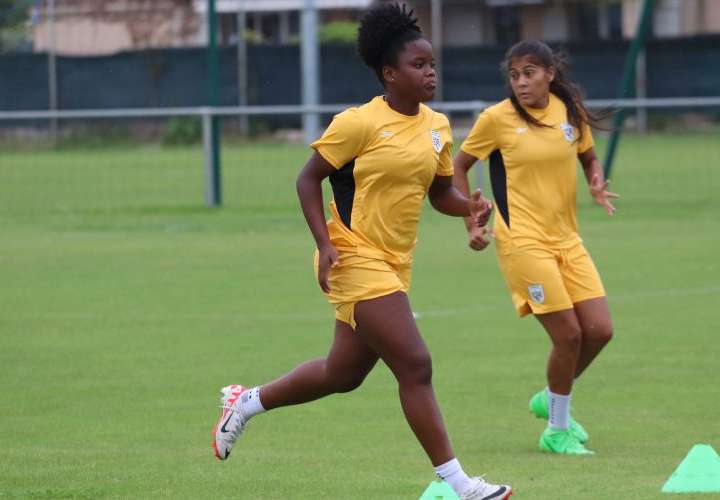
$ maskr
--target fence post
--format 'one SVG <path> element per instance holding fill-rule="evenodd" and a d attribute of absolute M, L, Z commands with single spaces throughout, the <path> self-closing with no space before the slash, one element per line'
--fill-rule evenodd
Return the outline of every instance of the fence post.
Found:
<path fill-rule="evenodd" d="M 246 34 L 245 30 L 247 17 L 242 2 L 236 16 L 238 26 L 237 30 L 238 42 L 237 50 L 238 70 L 238 102 L 239 106 L 244 106 L 248 105 L 248 58 Z M 239 120 L 239 125 L 241 136 L 247 136 L 249 132 L 249 119 L 247 115 L 240 115 Z"/>
<path fill-rule="evenodd" d="M 640 17 L 638 21 L 637 30 L 629 48 L 625 61 L 622 83 L 620 87 L 618 98 L 626 97 L 632 87 L 635 76 L 636 63 L 638 56 L 644 45 L 646 37 L 650 27 L 651 16 L 654 4 L 654 0 L 644 0 Z M 626 113 L 625 109 L 621 109 L 616 114 L 613 123 L 612 132 L 609 139 L 608 146 L 603 168 L 605 177 L 609 179 L 611 172 L 613 160 L 619 143 L 620 136 Z"/>
<path fill-rule="evenodd" d="M 643 99 L 647 97 L 647 79 L 646 50 L 644 47 L 638 54 L 636 69 L 636 79 L 635 83 L 636 93 L 636 98 L 639 98 Z M 636 111 L 637 131 L 643 134 L 647 133 L 648 121 L 648 112 L 646 108 L 638 107 Z"/>
<path fill-rule="evenodd" d="M 56 32 L 56 9 L 55 0 L 48 0 L 47 9 L 48 39 L 48 76 L 49 98 L 49 109 L 52 111 L 58 111 L 58 85 L 57 81 Z M 54 116 L 50 121 L 50 137 L 53 145 L 57 145 L 58 127 L 58 119 Z"/>
<path fill-rule="evenodd" d="M 438 84 L 435 95 L 434 100 L 439 101 L 443 101 L 443 56 L 443 46 L 442 13 L 442 0 L 431 0 L 431 37 L 434 51 Z"/>
<path fill-rule="evenodd" d="M 206 179 L 208 183 L 206 187 L 206 201 L 209 207 L 216 207 L 222 205 L 221 176 L 220 151 L 220 118 L 213 114 L 212 109 L 208 109 L 203 116 L 203 127 L 204 137 L 206 168 Z M 219 105 L 219 57 L 217 45 L 217 21 L 215 0 L 208 0 L 208 49 L 207 53 L 208 69 L 208 103 L 211 108 Z"/>
<path fill-rule="evenodd" d="M 302 104 L 308 106 L 319 105 L 319 54 L 318 31 L 318 18 L 315 0 L 305 0 L 304 8 L 302 12 L 302 41 L 301 45 L 302 77 Z M 304 139 L 307 144 L 316 140 L 319 134 L 319 114 L 306 112 L 303 116 Z"/>
<path fill-rule="evenodd" d="M 220 186 L 219 169 L 215 167 L 220 163 L 217 157 L 218 151 L 215 146 L 213 138 L 216 134 L 216 123 L 217 117 L 213 117 L 211 109 L 205 109 L 202 114 L 202 125 L 204 156 L 205 184 L 205 199 L 207 207 L 217 207 L 221 204 L 220 193 L 221 193 Z"/>

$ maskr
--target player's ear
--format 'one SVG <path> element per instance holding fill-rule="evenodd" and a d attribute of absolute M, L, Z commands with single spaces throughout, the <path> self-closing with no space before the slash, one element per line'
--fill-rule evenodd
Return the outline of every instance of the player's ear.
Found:
<path fill-rule="evenodd" d="M 552 66 L 547 69 L 548 77 L 548 82 L 550 83 L 554 81 L 556 75 L 556 71 L 554 66 Z"/>
<path fill-rule="evenodd" d="M 394 82 L 396 77 L 395 74 L 396 73 L 395 69 L 390 66 L 384 66 L 382 70 L 383 78 L 383 79 L 386 84 Z"/>

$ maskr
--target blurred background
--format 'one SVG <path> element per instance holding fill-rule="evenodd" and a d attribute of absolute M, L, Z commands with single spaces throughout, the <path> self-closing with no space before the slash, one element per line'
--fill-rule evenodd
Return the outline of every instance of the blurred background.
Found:
<path fill-rule="evenodd" d="M 363 102 L 382 91 L 372 75 L 355 56 L 354 42 L 358 20 L 370 0 L 216 0 L 213 23 L 208 21 L 209 2 L 205 0 L 2 0 L 0 14 L 0 110 L 7 111 L 195 107 L 214 103 L 220 106 L 267 106 L 308 104 L 347 105 Z M 436 100 L 443 102 L 497 101 L 507 94 L 498 67 L 504 50 L 522 38 L 539 38 L 565 49 L 571 57 L 574 77 L 582 84 L 590 100 L 619 98 L 624 64 L 631 40 L 636 36 L 644 0 L 410 0 L 423 28 L 436 47 L 442 85 Z M 658 98 L 719 97 L 720 75 L 717 64 L 720 41 L 720 2 L 713 0 L 656 0 L 651 10 L 646 44 L 640 53 L 633 80 L 624 97 Z M 200 138 L 200 127 L 186 119 L 138 121 L 128 127 L 113 127 L 112 134 L 174 143 Z M 651 114 L 636 112 L 630 124 L 642 130 L 704 124 L 716 121 L 720 112 L 701 104 L 686 114 L 669 113 L 660 103 Z M 301 116 L 297 113 L 280 116 L 257 116 L 226 124 L 225 133 L 259 136 L 300 128 Z M 29 126 L 0 121 L 2 138 L 40 138 L 49 131 L 36 121 Z M 208 72 L 208 49 L 211 36 L 218 45 L 218 74 Z M 73 138 L 82 130 L 67 124 L 57 139 Z M 215 85 L 216 96 L 209 95 L 208 84 Z M 444 108 L 469 111 L 469 105 Z"/>
<path fill-rule="evenodd" d="M 313 242 L 298 205 L 294 178 L 311 153 L 308 147 L 337 112 L 383 92 L 373 73 L 361 64 L 354 45 L 358 21 L 369 0 L 0 0 L 0 444 L 0 496 L 15 498 L 417 498 L 433 476 L 399 409 L 393 376 L 380 365 L 355 396 L 336 397 L 257 419 L 228 464 L 214 464 L 208 436 L 217 416 L 217 389 L 229 383 L 258 384 L 326 351 L 332 332 L 332 311 L 319 290 L 312 271 Z M 535 449 L 543 423 L 527 417 L 527 398 L 542 387 L 548 343 L 532 320 L 517 321 L 492 251 L 469 252 L 463 224 L 426 208 L 421 224 L 411 300 L 437 372 L 434 382 L 455 447 L 467 471 L 488 472 L 492 481 L 509 481 L 523 498 L 568 499 L 658 498 L 661 486 L 694 443 L 710 443 L 720 450 L 717 335 L 720 269 L 720 0 L 409 0 L 434 47 L 442 84 L 433 107 L 450 115 L 457 148 L 479 112 L 507 95 L 499 64 L 507 47 L 523 38 L 540 38 L 566 51 L 591 107 L 616 111 L 595 135 L 597 150 L 620 198 L 613 218 L 592 204 L 581 174 L 577 176 L 580 230 L 607 287 L 617 337 L 574 391 L 573 409 L 593 435 L 594 462 L 549 459 Z M 483 168 L 477 167 L 475 183 L 484 184 Z"/>

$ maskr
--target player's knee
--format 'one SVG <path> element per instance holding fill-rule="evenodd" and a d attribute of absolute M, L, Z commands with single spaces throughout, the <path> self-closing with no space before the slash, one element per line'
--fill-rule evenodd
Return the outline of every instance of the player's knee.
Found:
<path fill-rule="evenodd" d="M 556 343 L 558 343 L 567 350 L 572 351 L 579 351 L 582 341 L 582 331 L 579 326 L 569 325 L 563 329 L 562 333 L 555 338 L 557 338 Z"/>
<path fill-rule="evenodd" d="M 600 324 L 596 325 L 591 329 L 590 335 L 593 340 L 598 343 L 604 345 L 608 343 L 612 340 L 613 336 L 613 328 L 610 322 Z"/>
<path fill-rule="evenodd" d="M 425 350 L 424 352 L 415 354 L 404 361 L 401 367 L 395 371 L 399 382 L 411 383 L 423 385 L 429 385 L 432 380 L 433 368 L 430 354 Z"/>

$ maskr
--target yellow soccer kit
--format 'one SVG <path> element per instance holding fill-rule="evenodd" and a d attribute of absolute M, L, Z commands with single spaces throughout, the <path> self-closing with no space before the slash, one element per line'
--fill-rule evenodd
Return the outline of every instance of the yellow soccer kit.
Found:
<path fill-rule="evenodd" d="M 353 304 L 402 290 L 407 292 L 410 286 L 412 258 L 423 201 L 436 175 L 451 176 L 453 172 L 451 147 L 453 142 L 449 123 L 446 117 L 421 104 L 418 115 L 408 116 L 394 111 L 382 97 L 376 97 L 368 103 L 337 114 L 322 137 L 311 145 L 324 159 L 338 170 L 329 177 L 334 199 L 329 206 L 331 218 L 328 222 L 328 230 L 332 242 L 340 254 L 339 265 L 330 270 L 328 300 L 336 306 L 336 316 L 355 327 Z"/>
<path fill-rule="evenodd" d="M 576 212 L 577 155 L 591 149 L 594 145 L 590 127 L 584 124 L 582 140 L 578 140 L 579 132 L 568 123 L 566 105 L 551 92 L 548 106 L 543 109 L 525 108 L 532 116 L 551 127 L 531 126 L 519 116 L 509 99 L 487 109 L 481 114 L 462 146 L 464 152 L 482 160 L 489 159 L 490 176 L 497 212 L 494 222 L 498 260 L 519 314 L 523 316 L 531 312 L 539 314 L 572 308 L 573 303 L 606 295 L 598 273 L 578 234 Z"/>

